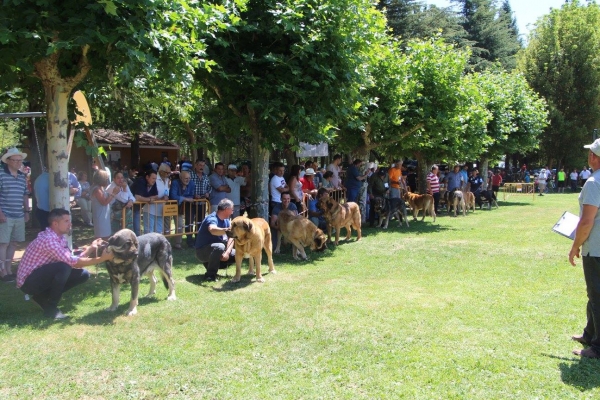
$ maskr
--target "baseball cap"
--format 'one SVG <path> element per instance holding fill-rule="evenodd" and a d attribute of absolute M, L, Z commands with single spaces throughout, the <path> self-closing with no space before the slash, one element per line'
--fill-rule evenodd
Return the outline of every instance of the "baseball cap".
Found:
<path fill-rule="evenodd" d="M 237 170 L 237 166 L 234 164 L 230 164 L 229 166 L 228 164 L 228 169 L 235 170 Z"/>
<path fill-rule="evenodd" d="M 600 139 L 597 139 L 591 144 L 583 146 L 583 147 L 591 150 L 595 155 L 600 156 Z"/>

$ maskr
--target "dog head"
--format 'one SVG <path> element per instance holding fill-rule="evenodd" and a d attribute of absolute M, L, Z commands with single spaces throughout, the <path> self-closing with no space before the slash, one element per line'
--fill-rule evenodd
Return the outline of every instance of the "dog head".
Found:
<path fill-rule="evenodd" d="M 112 262 L 116 264 L 122 262 L 129 262 L 135 259 L 138 255 L 138 250 L 139 244 L 136 236 L 134 232 L 128 229 L 122 229 L 109 238 L 108 241 L 103 241 L 98 250 L 101 255 L 104 251 L 111 253 L 114 253 L 114 258 Z"/>
<path fill-rule="evenodd" d="M 374 202 L 374 208 L 375 212 L 380 213 L 385 209 L 385 199 L 382 197 L 375 197 Z"/>
<path fill-rule="evenodd" d="M 277 215 L 279 222 L 280 226 L 286 224 L 297 216 L 293 211 L 287 210 L 283 210 Z"/>
<path fill-rule="evenodd" d="M 332 209 L 336 208 L 339 203 L 334 199 L 328 196 L 324 196 L 319 199 L 319 200 L 317 204 L 317 208 L 326 213 L 331 211 Z"/>
<path fill-rule="evenodd" d="M 251 220 L 242 216 L 240 216 L 233 219 L 231 223 L 231 229 L 227 233 L 227 237 L 235 239 L 239 241 L 244 241 L 247 235 L 253 228 L 253 224 Z"/>
<path fill-rule="evenodd" d="M 326 249 L 327 247 L 326 243 L 327 241 L 327 236 L 322 230 L 317 228 L 314 233 L 313 236 L 313 242 L 312 242 L 310 247 L 312 251 L 322 251 Z"/>

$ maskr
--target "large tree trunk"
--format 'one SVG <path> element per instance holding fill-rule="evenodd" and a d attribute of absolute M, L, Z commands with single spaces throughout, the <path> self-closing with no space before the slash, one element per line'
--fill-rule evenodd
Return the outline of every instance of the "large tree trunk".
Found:
<path fill-rule="evenodd" d="M 139 132 L 135 132 L 133 135 L 132 141 L 130 149 L 131 163 L 131 168 L 137 168 L 140 173 L 142 172 L 143 166 L 140 165 L 140 161 L 139 140 Z"/>
<path fill-rule="evenodd" d="M 426 193 L 427 185 L 427 175 L 429 172 L 429 166 L 427 161 L 424 157 L 422 153 L 417 151 L 413 153 L 418 163 L 418 187 L 419 193 L 424 194 Z"/>
<path fill-rule="evenodd" d="M 491 185 L 492 184 L 488 185 L 488 179 L 489 159 L 487 158 L 482 158 L 481 161 L 480 171 L 480 175 L 484 181 L 484 183 L 482 187 L 483 190 L 491 189 Z"/>
<path fill-rule="evenodd" d="M 269 150 L 262 146 L 263 139 L 254 110 L 251 106 L 247 106 L 248 110 L 252 135 L 252 187 L 251 199 L 255 206 L 257 217 L 264 218 L 267 222 L 269 219 L 269 201 L 268 178 Z"/>

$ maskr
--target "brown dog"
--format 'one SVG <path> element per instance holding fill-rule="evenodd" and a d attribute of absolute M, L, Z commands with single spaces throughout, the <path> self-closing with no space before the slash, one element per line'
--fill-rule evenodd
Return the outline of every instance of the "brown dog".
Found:
<path fill-rule="evenodd" d="M 470 208 L 474 213 L 476 204 L 475 200 L 475 196 L 474 193 L 470 192 L 466 192 L 465 195 L 465 199 L 466 209 L 468 212 Z"/>
<path fill-rule="evenodd" d="M 346 227 L 346 240 L 351 239 L 351 228 L 354 228 L 357 232 L 357 241 L 361 239 L 361 216 L 358 204 L 353 202 L 349 202 L 341 204 L 334 199 L 328 196 L 322 196 L 318 203 L 318 208 L 323 211 L 323 214 L 327 222 L 328 236 L 328 240 L 331 241 L 331 232 L 332 228 L 335 228 L 335 245 L 338 245 L 339 240 L 340 230 L 342 227 Z"/>
<path fill-rule="evenodd" d="M 241 278 L 241 266 L 243 258 L 249 258 L 249 274 L 254 273 L 254 267 L 256 264 L 256 278 L 257 282 L 264 282 L 261 272 L 262 249 L 264 249 L 267 255 L 269 268 L 269 273 L 276 273 L 273 262 L 272 255 L 272 251 L 271 232 L 268 224 L 263 218 L 256 218 L 250 219 L 240 216 L 233 219 L 231 223 L 231 228 L 227 235 L 235 240 L 235 251 L 236 273 L 231 282 L 239 282 Z"/>
<path fill-rule="evenodd" d="M 304 247 L 310 245 L 311 251 L 321 251 L 325 249 L 327 239 L 324 232 L 320 229 L 310 220 L 300 215 L 295 215 L 292 211 L 284 210 L 279 213 L 277 221 L 279 225 L 278 238 L 278 243 L 274 252 L 279 255 L 282 236 L 293 244 L 292 254 L 294 259 L 298 261 L 298 251 L 303 260 L 308 260 Z"/>
<path fill-rule="evenodd" d="M 428 211 L 433 218 L 434 223 L 436 219 L 434 200 L 432 195 L 426 194 L 418 194 L 410 192 L 404 192 L 404 200 L 408 203 L 412 210 L 414 220 L 417 220 L 418 214 L 420 210 L 423 210 L 423 217 L 421 220 L 423 222 Z"/>

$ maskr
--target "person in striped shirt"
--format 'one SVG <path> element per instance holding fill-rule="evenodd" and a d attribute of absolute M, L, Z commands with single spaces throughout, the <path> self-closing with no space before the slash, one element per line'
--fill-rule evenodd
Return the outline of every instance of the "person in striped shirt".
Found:
<path fill-rule="evenodd" d="M 25 224 L 29 219 L 30 214 L 29 201 L 26 178 L 25 174 L 20 170 L 24 159 L 28 154 L 19 152 L 17 148 L 11 148 L 3 155 L 1 159 L 4 165 L 0 170 L 0 279 L 5 282 L 13 282 L 16 277 L 12 272 L 12 263 L 17 242 L 25 242 Z"/>
<path fill-rule="evenodd" d="M 440 194 L 440 189 L 439 180 L 437 175 L 438 171 L 438 166 L 434 164 L 431 169 L 431 172 L 427 176 L 427 193 L 433 195 L 434 201 L 435 213 L 438 214 Z"/>

